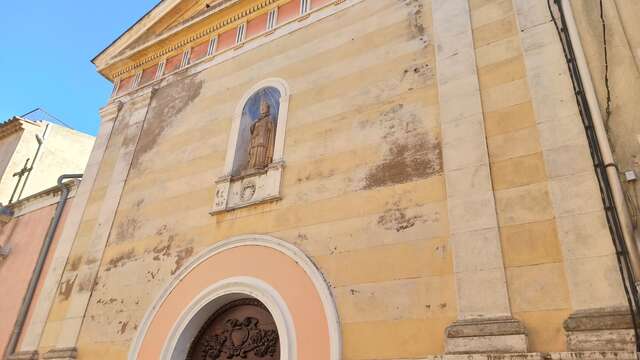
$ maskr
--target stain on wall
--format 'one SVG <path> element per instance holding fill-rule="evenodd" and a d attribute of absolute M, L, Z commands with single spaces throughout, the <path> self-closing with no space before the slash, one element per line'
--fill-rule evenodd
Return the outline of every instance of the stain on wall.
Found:
<path fill-rule="evenodd" d="M 381 113 L 376 123 L 384 129 L 383 144 L 385 150 L 382 161 L 371 168 L 365 176 L 363 189 L 367 189 L 404 183 L 432 176 L 441 173 L 442 167 L 442 160 L 441 145 L 439 139 L 432 133 L 425 131 L 422 124 L 422 118 L 412 110 L 408 109 L 401 103 Z M 420 70 L 415 68 L 414 72 Z"/>
<path fill-rule="evenodd" d="M 178 81 L 172 82 L 156 90 L 151 100 L 144 127 L 140 136 L 131 168 L 137 169 L 141 166 L 142 160 L 147 153 L 152 150 L 165 130 L 176 117 L 190 104 L 200 95 L 203 83 L 202 80 L 198 80 L 196 76 L 191 76 Z"/>
<path fill-rule="evenodd" d="M 115 268 L 123 266 L 128 262 L 135 258 L 135 250 L 133 249 L 129 249 L 129 250 L 113 258 L 108 261 L 106 266 L 103 271 L 109 271 Z"/>

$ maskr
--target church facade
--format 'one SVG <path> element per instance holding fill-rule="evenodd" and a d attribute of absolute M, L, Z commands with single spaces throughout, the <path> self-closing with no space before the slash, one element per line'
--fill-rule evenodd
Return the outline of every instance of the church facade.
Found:
<path fill-rule="evenodd" d="M 97 70 L 115 84 L 113 95 L 101 112 L 100 130 L 83 179 L 71 207 L 54 256 L 12 359 L 261 359 L 340 360 L 499 358 L 537 359 L 636 359 L 634 265 L 618 251 L 621 245 L 631 250 L 624 214 L 606 201 L 611 186 L 594 168 L 595 144 L 585 131 L 585 113 L 572 68 L 565 55 L 573 29 L 569 1 L 554 3 L 530 0 L 164 0 L 94 59 Z"/>

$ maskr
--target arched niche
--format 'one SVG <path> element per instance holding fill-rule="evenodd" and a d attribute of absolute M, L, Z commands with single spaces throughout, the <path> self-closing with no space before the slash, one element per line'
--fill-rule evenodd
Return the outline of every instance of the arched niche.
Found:
<path fill-rule="evenodd" d="M 267 147 L 266 152 L 270 159 L 269 164 L 273 163 L 275 147 L 275 140 L 280 108 L 281 92 L 276 88 L 272 86 L 265 86 L 255 91 L 245 102 L 243 108 L 240 118 L 239 127 L 231 171 L 231 176 L 237 176 L 252 170 L 249 165 L 249 157 L 250 153 L 252 128 L 255 129 L 256 122 L 260 119 L 264 117 L 261 110 L 264 102 L 268 108 L 268 118 L 273 125 L 274 131 Z"/>
<path fill-rule="evenodd" d="M 278 200 L 280 196 L 280 185 L 284 163 L 284 143 L 290 95 L 289 88 L 283 79 L 271 78 L 260 82 L 248 89 L 238 103 L 234 115 L 229 137 L 225 162 L 224 173 L 216 182 L 216 188 L 214 204 L 212 214 L 230 210 L 266 201 Z M 255 155 L 264 153 L 268 159 L 263 161 L 251 161 L 257 158 L 264 160 L 264 156 Z M 261 111 L 263 101 L 268 106 L 268 112 Z"/>
<path fill-rule="evenodd" d="M 252 235 L 230 239 L 214 245 L 197 255 L 176 274 L 162 291 L 145 314 L 129 352 L 129 359 L 184 360 L 197 335 L 215 313 L 226 305 L 242 299 L 255 299 L 261 302 L 272 316 L 278 331 L 280 359 L 289 360 L 339 360 L 341 356 L 341 336 L 337 311 L 329 289 L 321 274 L 308 257 L 293 245 L 268 236 Z"/>

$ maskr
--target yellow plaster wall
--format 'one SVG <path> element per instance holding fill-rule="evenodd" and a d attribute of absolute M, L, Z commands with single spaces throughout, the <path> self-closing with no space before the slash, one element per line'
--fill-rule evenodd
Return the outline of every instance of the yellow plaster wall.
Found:
<path fill-rule="evenodd" d="M 571 312 L 569 294 L 554 214 L 549 193 L 548 179 L 538 136 L 538 130 L 532 104 L 518 28 L 512 0 L 470 0 L 473 32 L 492 177 L 495 195 L 511 307 L 514 317 L 522 321 L 528 330 L 529 350 L 535 352 L 566 351 L 565 338 L 562 324 Z"/>
<path fill-rule="evenodd" d="M 441 170 L 440 135 L 430 1 L 366 1 L 322 21 L 194 75 L 175 74 L 184 78 L 155 91 L 135 154 L 79 338 L 79 359 L 93 359 L 107 351 L 111 358 L 125 358 L 131 340 L 147 308 L 174 272 L 202 249 L 229 237 L 252 233 L 269 234 L 294 244 L 311 256 L 331 285 L 342 321 L 345 359 L 390 359 L 419 357 L 443 352 L 445 327 L 456 319 L 455 285 L 449 244 L 445 185 Z M 281 202 L 258 205 L 215 216 L 208 215 L 214 199 L 214 180 L 221 175 L 233 113 L 244 92 L 258 81 L 271 77 L 285 78 L 292 90 L 287 131 Z M 99 213 L 123 136 L 118 128 L 111 140 L 70 258 L 82 258 Z M 59 296 L 51 313 L 41 350 L 47 350 L 47 336 L 56 330 L 56 319 L 66 319 L 75 309 L 67 304 L 85 294 L 73 292 L 66 301 Z M 66 269 L 64 277 L 73 279 L 74 269 Z M 86 256 L 76 272 L 82 272 Z"/>
<path fill-rule="evenodd" d="M 81 320 L 82 310 L 72 304 L 74 297 L 91 296 L 91 284 L 84 286 L 77 293 L 72 291 L 77 281 L 81 281 L 87 276 L 81 272 L 86 265 L 93 264 L 102 260 L 91 255 L 91 243 L 98 221 L 98 214 L 106 195 L 106 191 L 114 169 L 119 149 L 124 137 L 124 127 L 117 124 L 112 134 L 91 193 L 72 249 L 62 278 L 60 282 L 56 299 L 50 311 L 40 342 L 39 351 L 43 353 L 55 347 L 62 331 L 68 322 Z"/>
<path fill-rule="evenodd" d="M 444 328 L 457 318 L 456 292 L 449 238 L 445 182 L 442 174 L 438 96 L 430 0 L 378 0 L 364 2 L 319 22 L 195 74 L 182 71 L 171 76 L 178 79 L 155 91 L 102 260 L 86 256 L 107 190 L 125 134 L 119 117 L 82 221 L 70 261 L 62 282 L 81 279 L 84 265 L 99 260 L 101 265 L 78 340 L 79 359 L 90 359 L 109 354 L 109 358 L 125 358 L 138 325 L 151 302 L 175 272 L 201 249 L 233 236 L 256 233 L 271 235 L 297 245 L 315 261 L 331 286 L 342 323 L 345 360 L 417 358 L 444 352 Z M 470 0 L 471 17 L 488 148 L 512 313 L 528 328 L 530 351 L 566 351 L 562 323 L 571 311 L 555 216 L 551 206 L 547 169 L 543 160 L 512 0 Z M 292 91 L 286 139 L 282 200 L 211 216 L 215 181 L 222 173 L 232 117 L 238 101 L 252 85 L 270 76 L 286 79 Z M 69 304 L 88 293 L 84 291 L 58 295 L 41 344 L 41 352 L 49 348 L 63 326 L 78 310 Z"/>

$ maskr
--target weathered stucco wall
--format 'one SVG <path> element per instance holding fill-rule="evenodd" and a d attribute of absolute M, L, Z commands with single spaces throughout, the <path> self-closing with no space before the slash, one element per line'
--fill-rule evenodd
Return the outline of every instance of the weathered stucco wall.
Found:
<path fill-rule="evenodd" d="M 435 68 L 429 2 L 368 1 L 225 63 L 158 89 L 153 96 L 131 167 L 79 341 L 79 358 L 89 358 L 98 353 L 124 359 L 137 325 L 155 295 L 184 261 L 202 248 L 235 235 L 254 233 L 270 234 L 295 244 L 316 260 L 334 290 L 342 318 L 346 354 L 349 358 L 408 357 L 443 352 L 444 328 L 455 319 L 456 308 L 451 259 L 447 243 L 447 215 L 441 165 Z M 237 102 L 252 84 L 269 77 L 285 78 L 292 90 L 285 150 L 286 168 L 282 186 L 283 200 L 211 217 L 214 179 L 222 174 L 229 128 Z M 122 142 L 127 141 L 123 125 L 128 112 L 126 103 L 115 125 L 71 258 L 79 273 L 87 260 L 85 255 Z M 40 346 L 43 352 L 55 342 L 71 301 L 91 288 L 91 283 L 82 291 L 60 294 L 52 312 Z M 63 278 L 74 278 L 69 269 Z"/>
<path fill-rule="evenodd" d="M 331 287 L 341 320 L 345 360 L 418 358 L 445 352 L 445 328 L 456 320 L 482 320 L 483 316 L 512 315 L 528 329 L 528 347 L 520 351 L 545 352 L 568 350 L 562 322 L 576 311 L 625 307 L 625 302 L 597 186 L 561 53 L 543 2 L 517 2 L 501 0 L 456 1 L 464 13 L 446 18 L 448 1 L 384 0 L 359 2 L 331 16 L 213 66 L 195 65 L 128 96 L 119 112 L 40 343 L 40 352 L 78 345 L 78 359 L 125 358 L 143 316 L 160 291 L 187 260 L 210 245 L 237 235 L 268 234 L 297 246 L 313 259 Z M 286 80 L 291 90 L 284 154 L 286 162 L 280 200 L 210 216 L 216 181 L 222 174 L 233 115 L 240 98 L 256 83 L 272 76 Z M 444 54 L 453 47 L 444 46 L 458 34 L 446 29 L 434 30 L 432 17 L 437 10 L 440 26 L 457 18 L 471 33 L 468 53 Z M 455 233 L 461 245 L 452 250 L 453 229 L 474 227 L 482 235 L 484 222 L 488 218 L 497 244 L 463 231 Z M 459 61 L 471 59 L 471 85 L 455 77 Z M 476 104 L 479 113 L 455 119 Z M 474 191 L 480 187 L 489 195 L 478 202 Z M 454 190 L 467 194 L 450 202 Z M 447 66 L 448 79 L 437 66 Z M 470 145 L 464 140 L 469 137 L 480 140 Z"/>

